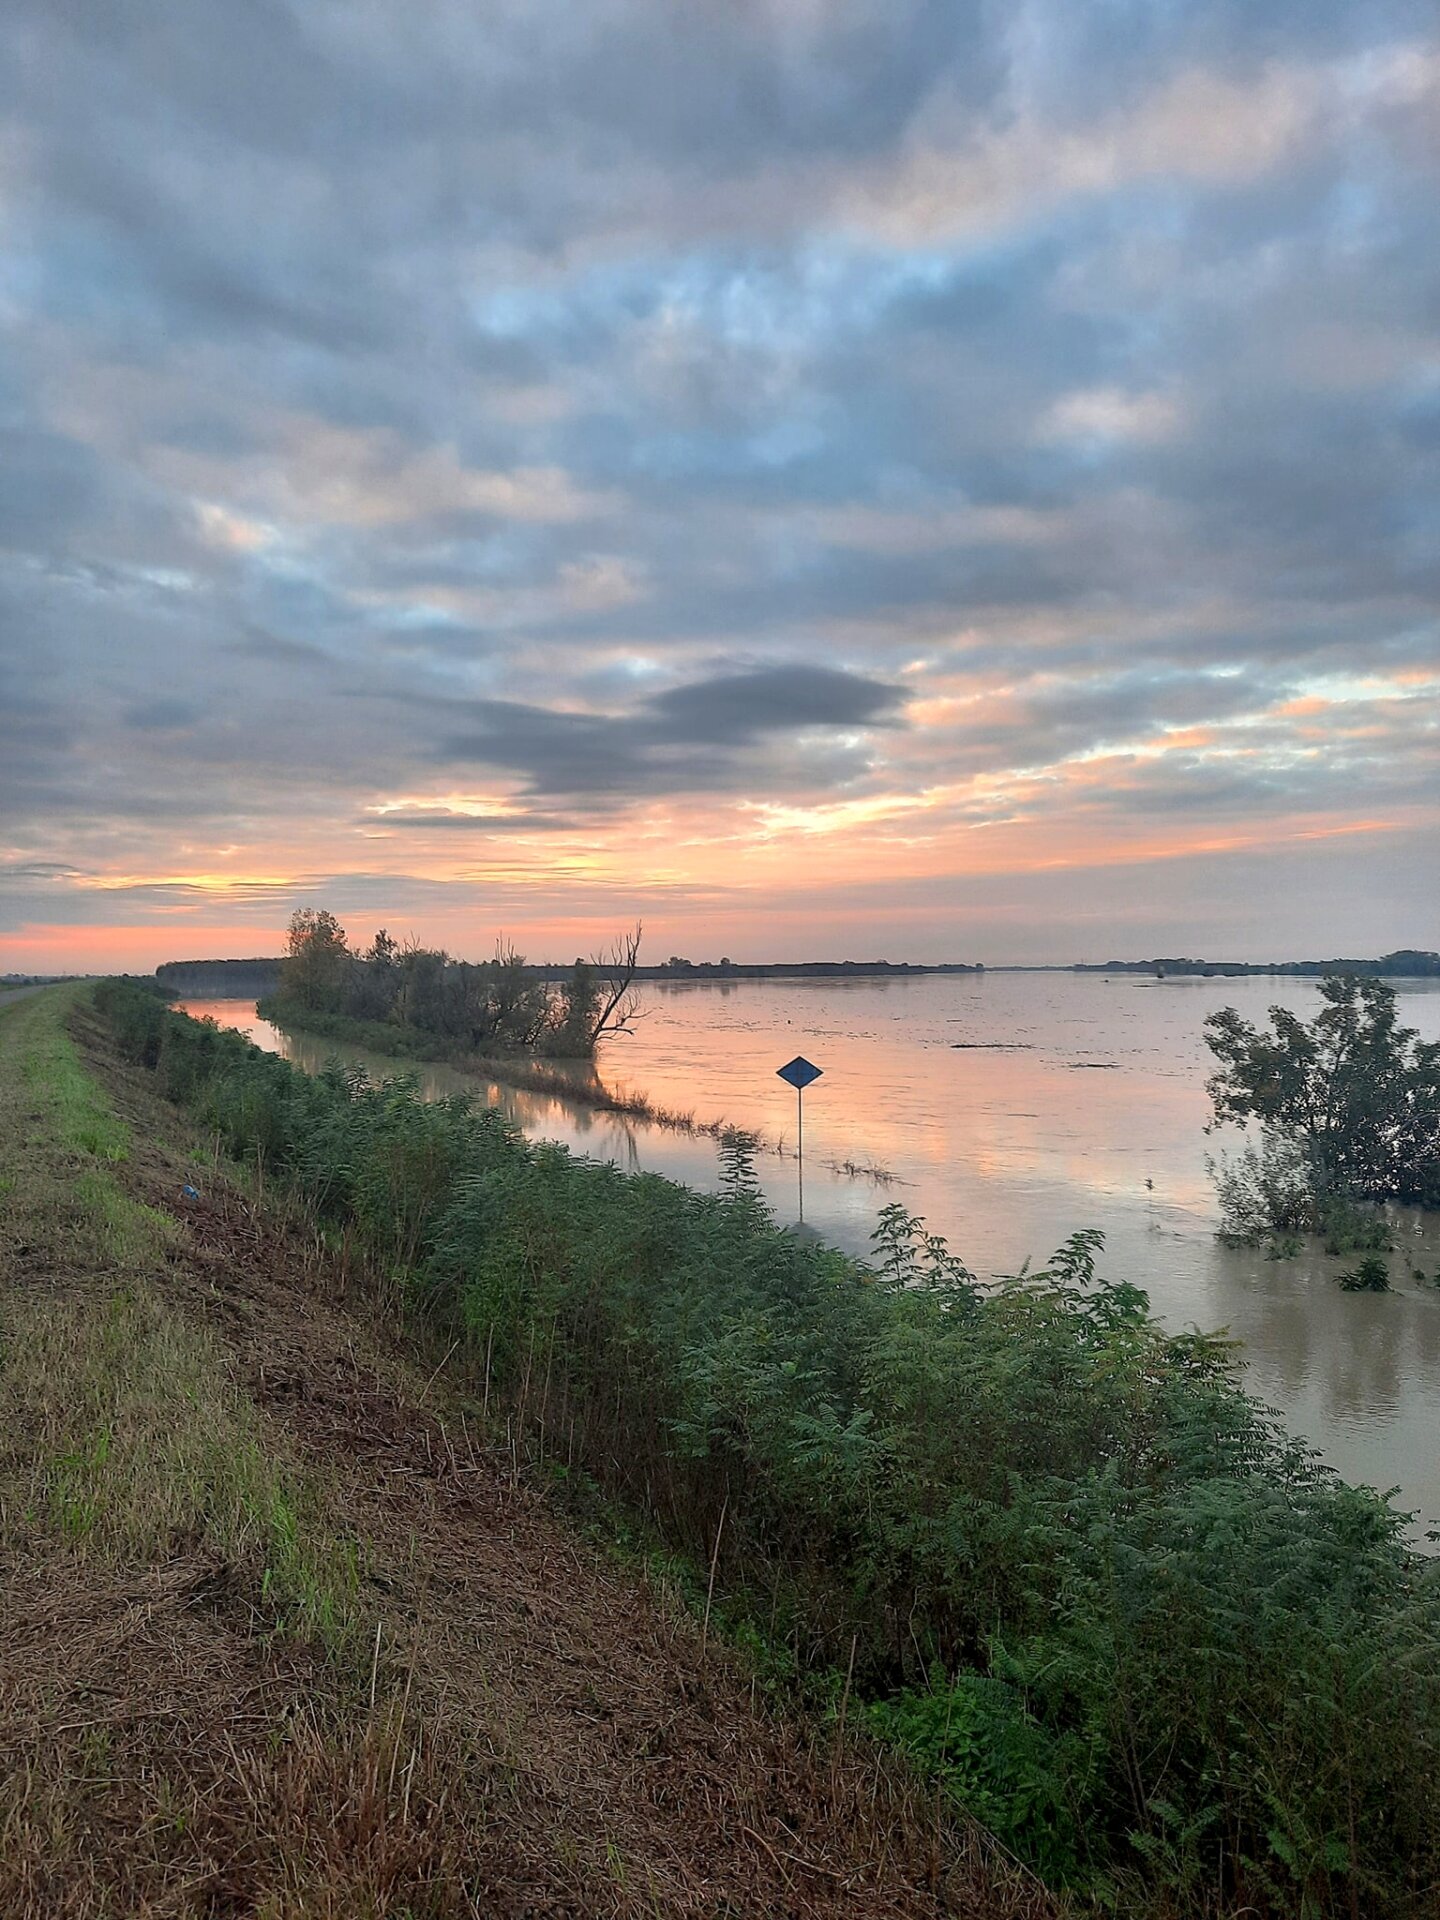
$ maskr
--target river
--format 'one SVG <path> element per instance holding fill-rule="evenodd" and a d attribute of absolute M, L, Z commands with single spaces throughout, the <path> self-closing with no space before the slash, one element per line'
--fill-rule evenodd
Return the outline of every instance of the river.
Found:
<path fill-rule="evenodd" d="M 797 1217 L 796 1097 L 774 1070 L 800 1052 L 824 1071 L 805 1097 L 804 1222 L 836 1245 L 863 1252 L 879 1206 L 899 1199 L 983 1276 L 1013 1272 L 1085 1226 L 1105 1231 L 1104 1272 L 1143 1287 L 1168 1327 L 1227 1328 L 1240 1345 L 1248 1385 L 1349 1479 L 1399 1493 L 1397 1505 L 1417 1515 L 1417 1532 L 1440 1527 L 1440 1289 L 1415 1283 L 1412 1269 L 1440 1274 L 1440 1217 L 1397 1210 L 1391 1294 L 1343 1294 L 1335 1278 L 1350 1261 L 1312 1249 L 1292 1261 L 1221 1247 L 1206 1157 L 1225 1137 L 1206 1138 L 1204 1016 L 1226 1004 L 1261 1022 L 1273 1003 L 1312 1018 L 1320 1003 L 1315 982 L 1269 978 L 1155 980 L 1148 976 L 995 973 L 891 979 L 646 985 L 637 1031 L 604 1044 L 598 1070 L 609 1087 L 641 1090 L 660 1105 L 761 1130 L 773 1148 L 758 1163 L 763 1185 L 780 1218 Z M 492 1084 L 482 1089 L 530 1134 L 705 1187 L 716 1184 L 716 1143 Z M 184 1002 L 312 1069 L 337 1052 L 385 1076 L 403 1064 L 269 1028 L 246 1002 Z M 1440 1039 L 1440 980 L 1396 981 L 1403 1023 Z M 430 1094 L 478 1085 L 452 1068 L 418 1068 Z M 836 1170 L 844 1162 L 887 1169 L 894 1184 Z"/>

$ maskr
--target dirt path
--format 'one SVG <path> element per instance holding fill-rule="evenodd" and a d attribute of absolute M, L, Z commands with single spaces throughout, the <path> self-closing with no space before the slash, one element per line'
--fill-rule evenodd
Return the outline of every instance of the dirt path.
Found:
<path fill-rule="evenodd" d="M 362 1304 L 337 1297 L 337 1271 L 215 1168 L 199 1172 L 182 1125 L 137 1076 L 116 1063 L 90 1015 L 75 1030 L 134 1143 L 121 1175 L 134 1197 L 183 1221 L 159 1283 L 184 1316 L 219 1341 L 235 1384 L 324 1486 L 333 1512 L 362 1543 L 358 1600 L 373 1658 L 368 1691 L 393 1703 L 381 1736 L 348 1758 L 319 1727 L 290 1786 L 278 1790 L 317 1855 L 385 1844 L 395 1853 L 394 1886 L 426 1885 L 430 1901 L 394 1912 L 550 1916 L 963 1916 L 1007 1920 L 1051 1911 L 1032 1885 L 1002 1885 L 976 1853 L 959 1860 L 928 1805 L 866 1755 L 813 1741 L 756 1709 L 744 1673 L 647 1584 L 579 1541 L 477 1422 L 443 1369 L 397 1349 L 397 1337 Z M 220 1768 L 276 1826 L 276 1785 L 257 1746 L 277 1715 L 304 1718 L 306 1700 L 344 1696 L 303 1649 L 263 1647 L 246 1630 L 243 1569 L 178 1555 L 172 1563 L 66 1594 L 0 1566 L 0 1601 L 10 1605 L 30 1673 L 28 1737 L 38 1743 L 93 1709 L 98 1674 L 112 1686 L 110 1741 L 166 1749 L 152 1771 Z M 242 1807 L 210 1835 L 204 1901 L 186 1906 L 182 1891 L 146 1912 L 247 1913 L 275 1880 L 274 1850 L 248 1833 Z M 347 1904 L 308 1904 L 297 1896 L 265 1913 L 358 1913 Z M 147 1677 L 160 1718 L 132 1725 Z M 111 1807 L 100 1827 L 114 1837 L 128 1817 Z M 165 1748 L 171 1732 L 188 1742 L 188 1761 Z"/>
<path fill-rule="evenodd" d="M 23 985 L 15 987 L 0 988 L 0 1009 L 27 996 L 43 990 L 40 985 Z"/>

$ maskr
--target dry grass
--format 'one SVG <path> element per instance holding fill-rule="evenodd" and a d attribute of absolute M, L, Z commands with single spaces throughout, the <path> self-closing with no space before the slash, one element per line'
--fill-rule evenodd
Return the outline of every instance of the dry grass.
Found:
<path fill-rule="evenodd" d="M 16 1675 L 8 1673 L 0 1731 L 19 1760 L 0 1781 L 0 1910 L 7 1915 L 70 1917 L 163 1915 L 382 1916 L 487 1912 L 464 1891 L 467 1874 L 481 1864 L 472 1833 L 452 1809 L 475 1801 L 477 1770 L 450 1727 L 438 1731 L 403 1720 L 391 1699 L 357 1723 L 328 1708 L 319 1677 L 277 1670 L 196 1606 L 188 1578 L 83 1589 L 86 1613 L 59 1601 L 18 1624 L 46 1633 L 39 1665 L 54 1688 L 54 1633 L 87 1649 L 92 1670 L 68 1696 L 68 1717 L 58 1717 L 42 1697 L 22 1701 Z"/>
<path fill-rule="evenodd" d="M 333 1531 L 319 1490 L 276 1451 L 250 1402 L 236 1393 L 221 1352 L 204 1330 L 189 1326 L 142 1280 L 99 1300 L 23 1298 L 0 1309 L 0 1548 L 11 1548 L 12 1523 L 49 1529 L 76 1565 L 160 1564 L 198 1548 L 246 1571 L 258 1618 L 270 1628 L 317 1636 L 337 1652 L 354 1633 L 359 1545 Z"/>
<path fill-rule="evenodd" d="M 173 1113 L 106 1054 L 81 1008 L 40 994 L 0 1014 L 0 1165 L 11 1182 L 0 1216 L 0 1596 L 7 1628 L 0 1682 L 0 1913 L 39 1919 L 255 1915 L 280 1920 L 480 1915 L 635 1920 L 642 1916 L 1054 1920 L 1052 1900 L 975 1835 L 955 1836 L 927 1795 L 853 1743 L 821 1740 L 755 1711 L 747 1679 L 666 1596 L 579 1545 L 482 1427 L 435 1357 L 399 1352 L 396 1328 L 355 1303 L 307 1240 L 211 1168 L 203 1177 Z M 191 1176 L 204 1191 L 175 1218 L 175 1194 Z M 63 1092 L 19 1061 L 49 1058 Z M 71 1047 L 65 1017 L 86 1037 L 83 1056 Z"/>

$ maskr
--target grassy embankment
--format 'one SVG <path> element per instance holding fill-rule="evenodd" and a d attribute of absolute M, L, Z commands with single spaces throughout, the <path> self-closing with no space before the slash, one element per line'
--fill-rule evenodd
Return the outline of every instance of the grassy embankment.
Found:
<path fill-rule="evenodd" d="M 718 1199 L 523 1142 L 492 1113 L 330 1073 L 312 1080 L 229 1034 L 187 1024 L 130 989 L 106 993 L 125 1048 L 220 1136 L 386 1275 L 406 1308 L 453 1345 L 487 1402 L 558 1476 L 629 1505 L 699 1572 L 705 1607 L 768 1662 L 894 1740 L 1051 1881 L 1113 1913 L 1430 1917 L 1440 1883 L 1440 1568 L 1406 1550 L 1400 1519 L 1368 1492 L 1342 1486 L 1237 1388 L 1222 1342 L 1164 1335 L 1135 1290 L 1096 1277 L 1093 1242 L 1080 1235 L 1042 1271 L 987 1295 L 919 1224 L 892 1209 L 873 1273 L 776 1228 L 736 1167 L 732 1194 Z"/>
<path fill-rule="evenodd" d="M 292 1720 L 274 1717 L 274 1790 L 252 1836 L 280 1861 L 331 1805 L 341 1817 L 337 1853 L 355 1800 L 392 1759 L 388 1709 L 348 1738 L 339 1713 L 357 1589 L 356 1545 L 332 1528 L 321 1492 L 284 1451 L 270 1444 L 211 1337 L 182 1318 L 156 1285 L 180 1233 L 174 1216 L 131 1196 L 117 1174 L 132 1155 L 132 1133 L 82 1066 L 65 1024 L 81 995 L 63 987 L 0 1012 L 5 1282 L 0 1359 L 0 1539 L 3 1543 L 7 1656 L 0 1706 L 9 1764 L 0 1787 L 0 1908 L 9 1913 L 140 1911 L 172 1881 L 176 1861 L 223 1845 L 254 1741 L 247 1737 L 229 1781 L 220 1755 L 193 1769 L 156 1739 L 192 1687 L 199 1701 L 227 1685 L 226 1649 L 202 1631 L 154 1646 L 147 1631 L 222 1568 L 233 1570 L 235 1602 L 249 1614 L 245 1641 L 294 1640 L 317 1671 Z M 365 1867 L 313 1860 L 313 1882 L 362 1892 Z M 124 1865 L 106 1858 L 123 1790 L 136 1822 Z"/>
<path fill-rule="evenodd" d="M 83 989 L 58 988 L 0 1009 L 0 1598 L 7 1627 L 0 1673 L 0 1912 L 15 1916 L 189 1915 L 344 1916 L 809 1913 L 937 1914 L 951 1868 L 955 1911 L 1041 1913 L 1036 1894 L 940 1857 L 935 1827 L 871 1763 L 833 1744 L 821 1753 L 751 1712 L 744 1682 L 629 1577 L 609 1570 L 557 1527 L 435 1362 L 344 1294 L 347 1274 L 306 1229 L 282 1227 L 107 1045 Z"/>

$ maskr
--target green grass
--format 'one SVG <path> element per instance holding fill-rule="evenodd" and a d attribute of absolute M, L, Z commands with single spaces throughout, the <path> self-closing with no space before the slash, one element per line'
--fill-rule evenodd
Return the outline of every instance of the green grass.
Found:
<path fill-rule="evenodd" d="M 202 1546 L 242 1573 L 260 1626 L 320 1641 L 338 1653 L 350 1639 L 359 1577 L 358 1548 L 328 1527 L 318 1489 L 276 1453 L 256 1411 L 230 1381 L 223 1353 L 202 1330 L 189 1326 L 145 1283 L 116 1290 L 106 1300 L 26 1298 L 6 1308 L 0 1333 L 0 1424 L 7 1513 L 62 1537 L 77 1558 L 115 1566 L 155 1564 Z"/>
<path fill-rule="evenodd" d="M 63 1151 L 108 1163 L 120 1163 L 130 1157 L 130 1129 L 115 1115 L 101 1089 L 85 1072 L 65 1023 L 78 1000 L 89 992 L 85 985 L 65 985 L 26 998 L 8 1008 L 7 1037 L 19 1044 L 19 1074 L 40 1103 L 48 1137 Z"/>
<path fill-rule="evenodd" d="M 13 1550 L 36 1529 L 62 1542 L 75 1559 L 120 1566 L 153 1564 L 200 1545 L 243 1573 L 261 1627 L 315 1639 L 337 1655 L 352 1641 L 360 1553 L 327 1522 L 321 1490 L 282 1455 L 257 1410 L 232 1380 L 224 1352 L 206 1330 L 191 1324 L 165 1299 L 157 1279 L 182 1229 L 175 1218 L 126 1194 L 116 1175 L 131 1151 L 130 1132 L 84 1066 L 67 1025 L 86 988 L 66 986 L 12 1002 L 0 1024 L 0 1154 L 12 1168 L 6 1213 L 26 1249 L 24 1265 L 61 1274 L 62 1285 L 9 1290 L 0 1299 L 0 1540 Z"/>

